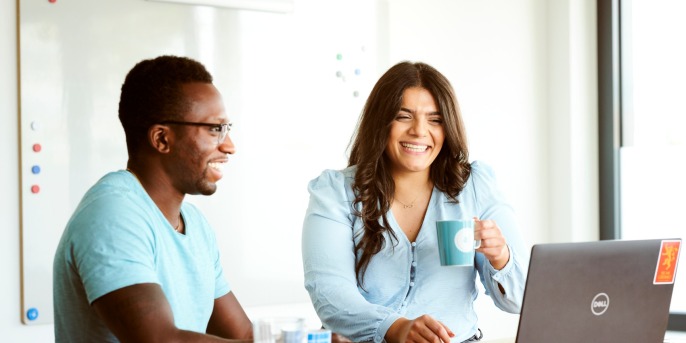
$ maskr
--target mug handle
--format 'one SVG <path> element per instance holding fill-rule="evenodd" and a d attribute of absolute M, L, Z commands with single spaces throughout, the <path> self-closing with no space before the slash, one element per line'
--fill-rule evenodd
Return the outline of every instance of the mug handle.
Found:
<path fill-rule="evenodd" d="M 474 249 L 477 249 L 481 247 L 481 241 L 480 239 L 478 240 L 474 240 Z M 477 221 L 479 221 L 478 217 L 474 216 L 472 221 L 474 225 L 475 225 Z"/>

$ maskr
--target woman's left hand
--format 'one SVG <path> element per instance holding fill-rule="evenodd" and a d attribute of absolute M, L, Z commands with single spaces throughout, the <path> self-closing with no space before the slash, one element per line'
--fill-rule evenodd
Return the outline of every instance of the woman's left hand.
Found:
<path fill-rule="evenodd" d="M 510 252 L 506 240 L 496 222 L 488 219 L 484 220 L 480 220 L 475 217 L 474 220 L 475 232 L 474 236 L 475 240 L 481 240 L 481 246 L 475 251 L 482 253 L 496 270 L 502 269 L 507 263 L 510 257 Z"/>

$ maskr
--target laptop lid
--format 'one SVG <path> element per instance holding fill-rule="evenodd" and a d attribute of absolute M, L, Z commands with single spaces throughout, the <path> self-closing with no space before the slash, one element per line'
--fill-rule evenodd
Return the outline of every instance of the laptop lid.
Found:
<path fill-rule="evenodd" d="M 528 343 L 549 342 L 624 342 L 663 342 L 669 315 L 669 309 L 675 277 L 681 239 L 664 240 L 626 240 L 568 243 L 541 244 L 533 245 L 516 342 Z"/>

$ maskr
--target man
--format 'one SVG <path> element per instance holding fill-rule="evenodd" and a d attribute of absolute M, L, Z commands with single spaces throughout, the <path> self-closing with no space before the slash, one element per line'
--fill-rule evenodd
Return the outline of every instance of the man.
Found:
<path fill-rule="evenodd" d="M 182 200 L 186 194 L 212 195 L 222 174 L 221 168 L 236 150 L 228 134 L 230 126 L 220 94 L 212 83 L 212 77 L 200 63 L 184 57 L 163 56 L 140 62 L 129 72 L 121 89 L 119 116 L 125 132 L 129 158 L 127 169 L 107 174 L 86 193 L 69 221 L 59 244 L 54 261 L 54 308 L 56 342 L 225 342 L 229 339 L 247 340 L 252 338 L 251 324 L 224 277 L 214 233 L 198 209 Z"/>

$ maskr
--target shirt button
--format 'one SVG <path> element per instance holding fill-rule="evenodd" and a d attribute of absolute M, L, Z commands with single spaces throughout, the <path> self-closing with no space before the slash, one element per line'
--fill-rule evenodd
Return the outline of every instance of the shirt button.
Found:
<path fill-rule="evenodd" d="M 417 266 L 417 262 L 415 261 L 414 261 L 411 263 L 413 264 L 411 265 L 416 267 Z"/>
<path fill-rule="evenodd" d="M 416 242 L 412 242 L 411 244 L 414 248 L 416 246 Z"/>
<path fill-rule="evenodd" d="M 410 284 L 410 287 L 412 287 L 416 284 L 414 282 L 410 282 L 409 286 Z"/>
<path fill-rule="evenodd" d="M 408 305 L 407 304 L 407 301 L 403 301 L 402 304 L 404 306 Z"/>

